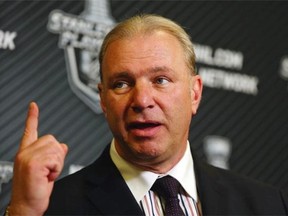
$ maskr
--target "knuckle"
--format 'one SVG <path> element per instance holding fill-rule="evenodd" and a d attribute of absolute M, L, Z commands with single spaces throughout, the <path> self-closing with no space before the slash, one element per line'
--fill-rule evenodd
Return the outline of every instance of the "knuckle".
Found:
<path fill-rule="evenodd" d="M 54 136 L 51 134 L 47 134 L 46 137 L 51 140 L 56 140 Z"/>
<path fill-rule="evenodd" d="M 22 152 L 18 152 L 15 156 L 14 160 L 16 161 L 14 162 L 21 162 L 23 159 L 23 153 Z"/>
<path fill-rule="evenodd" d="M 46 142 L 53 143 L 58 143 L 58 142 L 55 137 L 51 134 L 48 134 L 42 137 L 48 141 Z"/>

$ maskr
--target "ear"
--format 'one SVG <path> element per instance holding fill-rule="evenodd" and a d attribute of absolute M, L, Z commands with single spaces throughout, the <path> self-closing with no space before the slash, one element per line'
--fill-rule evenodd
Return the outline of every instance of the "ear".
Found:
<path fill-rule="evenodd" d="M 196 75 L 192 77 L 191 82 L 191 89 L 192 109 L 192 113 L 194 116 L 197 112 L 198 108 L 200 104 L 202 94 L 203 86 L 202 80 L 200 76 L 198 75 Z"/>
<path fill-rule="evenodd" d="M 104 87 L 102 83 L 99 83 L 98 86 L 99 93 L 100 99 L 100 104 L 103 112 L 106 117 L 106 104 L 104 94 Z"/>

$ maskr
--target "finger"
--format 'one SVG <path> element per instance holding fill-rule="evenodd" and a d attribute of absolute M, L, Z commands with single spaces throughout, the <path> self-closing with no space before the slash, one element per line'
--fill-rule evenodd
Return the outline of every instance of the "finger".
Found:
<path fill-rule="evenodd" d="M 68 146 L 66 144 L 62 143 L 63 144 L 60 144 L 63 150 L 64 154 L 64 156 L 66 156 L 68 152 Z"/>
<path fill-rule="evenodd" d="M 29 106 L 29 110 L 28 111 L 26 120 L 25 127 L 21 143 L 20 148 L 24 148 L 36 141 L 38 138 L 38 125 L 39 109 L 36 103 L 35 102 L 31 102 Z"/>
<path fill-rule="evenodd" d="M 50 160 L 52 159 L 50 157 L 49 162 L 52 165 L 47 167 L 49 167 L 49 169 L 48 179 L 51 183 L 51 181 L 55 181 L 60 175 L 63 169 L 65 157 L 66 157 L 68 151 L 68 147 L 67 145 L 62 143 L 60 146 L 63 152 L 62 152 L 58 154 L 54 154 L 55 160 Z M 58 162 L 56 163 L 52 163 L 50 162 L 56 161 Z M 51 157 L 51 154 L 50 156 Z"/>

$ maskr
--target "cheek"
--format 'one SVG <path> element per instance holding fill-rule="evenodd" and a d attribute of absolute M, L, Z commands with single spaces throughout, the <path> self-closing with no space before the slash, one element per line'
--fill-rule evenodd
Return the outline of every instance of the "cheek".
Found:
<path fill-rule="evenodd" d="M 173 104 L 171 104 L 170 113 L 170 118 L 173 119 L 173 124 L 171 124 L 175 126 L 174 129 L 178 131 L 180 128 L 181 130 L 190 124 L 192 113 L 192 108 L 191 95 L 187 89 L 184 91 L 185 90 L 180 91 L 180 89 L 173 97 Z"/>
<path fill-rule="evenodd" d="M 121 110 L 119 106 L 114 106 L 110 103 L 108 107 L 107 105 L 107 109 L 106 118 L 108 123 L 111 130 L 114 135 L 115 136 L 117 137 L 125 131 L 125 124 L 123 120 L 123 115 Z"/>
<path fill-rule="evenodd" d="M 126 98 L 118 97 L 108 96 L 106 102 L 106 115 L 108 119 L 108 121 L 118 121 L 122 120 L 123 121 L 127 107 L 127 103 L 125 99 Z M 120 122 L 115 122 L 112 124 L 116 124 Z"/>
<path fill-rule="evenodd" d="M 192 104 L 192 96 L 191 89 L 187 86 L 186 88 L 182 87 L 176 88 L 174 92 L 172 93 L 170 97 L 171 99 L 171 103 L 174 103 L 170 105 L 174 106 L 179 112 L 188 112 L 192 111 L 191 102 Z"/>

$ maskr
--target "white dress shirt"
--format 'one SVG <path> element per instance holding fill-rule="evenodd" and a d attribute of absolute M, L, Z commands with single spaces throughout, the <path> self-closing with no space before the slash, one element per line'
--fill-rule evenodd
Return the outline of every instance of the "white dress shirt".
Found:
<path fill-rule="evenodd" d="M 173 177 L 178 180 L 184 190 L 182 191 L 183 193 L 179 194 L 180 205 L 186 215 L 200 215 L 197 207 L 198 199 L 196 186 L 196 182 L 194 170 L 193 161 L 192 155 L 190 149 L 189 142 L 187 141 L 186 151 L 180 161 L 168 172 L 164 175 L 158 176 L 160 175 L 149 171 L 142 170 L 130 163 L 123 159 L 117 152 L 115 146 L 115 142 L 113 138 L 110 149 L 110 153 L 112 160 L 120 172 L 131 192 L 142 209 L 145 215 L 163 215 L 163 202 L 154 192 L 150 190 L 157 178 L 169 175 Z"/>

